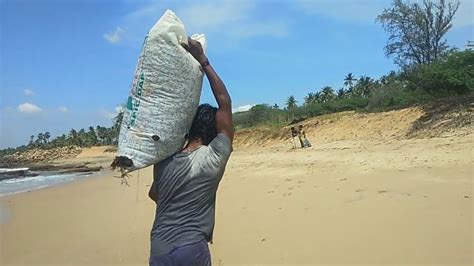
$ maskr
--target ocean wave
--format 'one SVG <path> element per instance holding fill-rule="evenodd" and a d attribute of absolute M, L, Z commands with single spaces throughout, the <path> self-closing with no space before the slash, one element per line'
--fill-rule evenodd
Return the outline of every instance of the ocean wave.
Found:
<path fill-rule="evenodd" d="M 0 180 L 0 196 L 2 196 L 14 194 L 29 191 L 43 188 L 68 182 L 79 178 L 89 176 L 93 173 L 73 173 L 71 174 L 63 174 L 41 175 L 28 177 L 16 178 Z"/>

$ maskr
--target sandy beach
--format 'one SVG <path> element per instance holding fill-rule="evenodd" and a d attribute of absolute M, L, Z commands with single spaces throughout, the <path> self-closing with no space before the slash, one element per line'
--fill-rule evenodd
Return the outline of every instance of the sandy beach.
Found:
<path fill-rule="evenodd" d="M 473 265 L 473 154 L 474 140 L 471 128 L 446 134 L 433 138 L 404 138 L 410 123 L 421 115 L 417 109 L 319 121 L 313 120 L 306 122 L 309 139 L 314 143 L 313 148 L 292 150 L 284 135 L 267 140 L 256 137 L 259 132 L 241 133 L 237 137 L 235 147 L 218 192 L 215 238 L 211 248 L 214 265 L 353 265 Z M 128 188 L 106 170 L 99 176 L 93 176 L 63 185 L 0 198 L 3 213 L 9 215 L 1 225 L 1 265 L 147 265 L 149 242 L 149 232 L 154 216 L 154 203 L 146 196 L 152 179 L 151 167 L 134 173 Z M 82 159 L 92 160 L 97 154 L 89 151 Z"/>

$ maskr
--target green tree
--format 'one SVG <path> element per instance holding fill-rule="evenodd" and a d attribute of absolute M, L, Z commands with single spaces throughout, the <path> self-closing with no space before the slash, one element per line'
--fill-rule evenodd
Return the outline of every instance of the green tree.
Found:
<path fill-rule="evenodd" d="M 353 88 L 354 81 L 358 80 L 353 76 L 353 74 L 352 73 L 348 73 L 344 79 L 344 86 L 348 87 L 348 92 L 351 93 Z"/>
<path fill-rule="evenodd" d="M 44 135 L 44 140 L 45 144 L 48 144 L 49 142 L 49 140 L 51 136 L 50 132 L 45 132 Z"/>
<path fill-rule="evenodd" d="M 67 141 L 68 141 L 68 145 L 79 145 L 78 135 L 76 130 L 75 129 L 71 129 L 69 133 Z"/>
<path fill-rule="evenodd" d="M 308 105 L 316 102 L 316 94 L 312 92 L 311 92 L 309 93 L 308 94 L 308 95 L 304 97 L 304 105 Z"/>
<path fill-rule="evenodd" d="M 260 104 L 253 106 L 249 111 L 249 120 L 250 126 L 254 126 L 270 119 L 271 115 L 271 107 L 265 104 Z"/>
<path fill-rule="evenodd" d="M 344 97 L 346 93 L 347 92 L 343 89 L 345 88 L 340 88 L 337 92 L 337 98 L 340 99 Z"/>
<path fill-rule="evenodd" d="M 326 86 L 321 90 L 321 94 L 322 102 L 327 102 L 332 101 L 335 97 L 334 91 L 330 86 Z"/>
<path fill-rule="evenodd" d="M 429 65 L 418 66 L 406 75 L 409 87 L 414 90 L 418 89 L 427 92 L 436 97 L 441 97 L 453 95 L 470 93 L 474 92 L 474 73 L 473 69 L 474 59 L 474 52 L 469 50 L 453 52 L 445 59 L 439 60 Z"/>
<path fill-rule="evenodd" d="M 109 145 L 108 140 L 109 139 L 107 129 L 106 127 L 98 126 L 96 128 L 97 135 L 100 140 L 100 144 L 103 145 Z"/>
<path fill-rule="evenodd" d="M 386 9 L 376 18 L 377 22 L 381 23 L 384 30 L 390 35 L 388 43 L 385 47 L 385 53 L 388 57 L 393 56 L 395 63 L 401 66 L 429 64 L 447 54 L 451 49 L 443 37 L 452 26 L 451 22 L 459 6 L 459 1 L 451 1 L 439 0 L 435 2 L 431 0 L 424 0 L 422 4 L 400 0 L 393 0 L 391 7 Z"/>
<path fill-rule="evenodd" d="M 36 139 L 35 144 L 38 146 L 43 146 L 44 144 L 44 134 L 42 133 L 38 133 L 37 137 L 37 141 Z"/>
<path fill-rule="evenodd" d="M 114 118 L 113 121 L 113 125 L 110 132 L 110 138 L 111 144 L 115 145 L 118 144 L 118 139 L 122 122 L 123 120 L 124 112 L 124 108 L 121 108 L 121 109 Z"/>
<path fill-rule="evenodd" d="M 91 126 L 89 127 L 88 136 L 89 141 L 90 139 L 91 145 L 96 145 L 100 144 L 98 142 L 98 138 L 96 133 L 94 127 Z"/>
<path fill-rule="evenodd" d="M 291 110 L 297 108 L 297 101 L 296 101 L 294 96 L 292 95 L 290 96 L 289 96 L 286 102 L 286 106 L 288 110 Z"/>
<path fill-rule="evenodd" d="M 28 146 L 33 146 L 34 142 L 34 140 L 35 136 L 33 134 L 32 136 L 31 134 L 30 139 Z"/>
<path fill-rule="evenodd" d="M 366 98 L 370 97 L 374 84 L 374 80 L 371 78 L 367 76 L 362 75 L 357 81 L 356 86 L 355 84 L 353 93 L 357 96 L 361 96 L 365 98 Z"/>
<path fill-rule="evenodd" d="M 473 49 L 474 51 L 474 41 L 470 41 L 470 39 L 466 45 L 466 50 L 472 51 Z"/>

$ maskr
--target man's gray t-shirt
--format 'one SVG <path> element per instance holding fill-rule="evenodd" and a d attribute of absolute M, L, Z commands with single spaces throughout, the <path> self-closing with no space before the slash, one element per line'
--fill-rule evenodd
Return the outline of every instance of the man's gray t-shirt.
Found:
<path fill-rule="evenodd" d="M 151 255 L 159 256 L 168 253 L 175 247 L 204 240 L 211 241 L 213 233 L 215 217 L 215 202 L 217 189 L 232 151 L 232 147 L 230 139 L 220 132 L 208 146 L 202 146 L 192 152 L 181 151 L 160 162 L 154 166 L 154 178 L 155 188 L 158 196 L 155 219 L 151 233 Z"/>

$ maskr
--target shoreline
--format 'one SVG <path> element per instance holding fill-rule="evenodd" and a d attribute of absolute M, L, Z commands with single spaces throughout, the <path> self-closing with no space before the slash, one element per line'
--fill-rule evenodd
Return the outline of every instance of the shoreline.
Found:
<path fill-rule="evenodd" d="M 3 198 L 16 195 L 17 194 L 34 192 L 40 190 L 61 186 L 80 181 L 87 178 L 98 177 L 108 174 L 100 171 L 96 172 L 76 173 L 74 173 L 51 175 L 52 176 L 74 175 L 75 177 L 68 180 L 56 183 L 49 184 L 37 187 L 29 188 L 22 190 L 12 192 L 8 192 L 4 194 L 0 194 L 0 199 Z M 36 175 L 38 176 L 34 176 L 32 177 L 43 176 L 41 175 Z M 10 179 L 4 179 L 7 180 L 12 180 Z"/>

